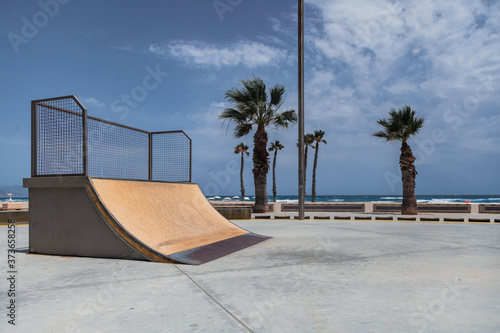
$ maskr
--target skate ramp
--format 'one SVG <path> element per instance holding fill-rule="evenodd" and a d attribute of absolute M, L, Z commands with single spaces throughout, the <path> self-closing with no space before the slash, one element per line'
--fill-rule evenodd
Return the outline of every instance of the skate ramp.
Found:
<path fill-rule="evenodd" d="M 197 184 L 106 179 L 83 177 L 74 177 L 52 178 L 25 179 L 25 186 L 30 188 L 30 204 L 33 208 L 30 212 L 30 252 L 36 253 L 148 260 L 160 262 L 174 262 L 190 264 L 201 264 L 261 242 L 269 238 L 251 233 L 234 225 L 218 213 L 205 198 Z"/>

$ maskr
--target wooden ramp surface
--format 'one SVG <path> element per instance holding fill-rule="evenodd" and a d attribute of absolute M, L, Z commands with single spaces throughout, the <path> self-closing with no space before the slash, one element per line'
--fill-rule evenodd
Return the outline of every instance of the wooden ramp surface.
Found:
<path fill-rule="evenodd" d="M 263 241 L 269 238 L 251 233 L 234 225 L 218 213 L 205 198 L 197 184 L 153 182 L 89 178 L 88 190 L 96 206 L 113 230 L 130 245 L 150 259 L 156 261 L 169 261 L 193 264 L 200 264 L 220 257 Z"/>

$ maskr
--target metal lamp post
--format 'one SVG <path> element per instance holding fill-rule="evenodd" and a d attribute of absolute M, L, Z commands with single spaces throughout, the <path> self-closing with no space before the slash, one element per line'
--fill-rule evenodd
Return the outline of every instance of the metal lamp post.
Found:
<path fill-rule="evenodd" d="M 298 216 L 299 220 L 305 220 L 305 177 L 304 162 L 305 158 L 304 151 L 304 0 L 298 0 L 298 134 L 299 158 L 298 165 L 299 187 L 299 203 L 298 207 L 299 209 Z"/>

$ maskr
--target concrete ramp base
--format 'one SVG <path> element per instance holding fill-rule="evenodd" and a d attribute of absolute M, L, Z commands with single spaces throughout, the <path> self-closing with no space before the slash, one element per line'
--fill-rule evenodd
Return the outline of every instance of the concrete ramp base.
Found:
<path fill-rule="evenodd" d="M 197 184 L 138 181 L 90 178 L 79 176 L 26 178 L 23 185 L 29 188 L 30 208 L 29 249 L 31 253 L 99 257 L 193 264 L 202 264 L 264 241 L 270 237 L 254 234 L 238 227 L 220 215 L 205 198 Z"/>

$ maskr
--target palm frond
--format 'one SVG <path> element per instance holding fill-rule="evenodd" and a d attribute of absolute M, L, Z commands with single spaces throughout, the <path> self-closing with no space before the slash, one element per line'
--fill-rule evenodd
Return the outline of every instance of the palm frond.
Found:
<path fill-rule="evenodd" d="M 283 102 L 283 96 L 285 93 L 285 88 L 283 85 L 277 84 L 275 86 L 270 89 L 270 98 L 269 107 L 275 106 L 277 110 L 279 108 Z"/>
<path fill-rule="evenodd" d="M 269 148 L 267 149 L 270 151 L 278 151 L 285 148 L 279 141 L 274 141 L 276 142 L 271 143 Z"/>
<path fill-rule="evenodd" d="M 254 101 L 258 101 L 259 103 L 266 102 L 268 97 L 266 91 L 266 86 L 262 79 L 258 77 L 254 77 L 254 79 L 245 80 L 241 80 L 240 82 L 245 89 L 246 91 L 246 95 L 252 99 Z"/>
<path fill-rule="evenodd" d="M 380 132 L 373 133 L 372 136 L 373 136 L 384 139 L 390 142 L 394 141 L 396 139 L 388 133 L 384 131 L 378 131 Z"/>
<path fill-rule="evenodd" d="M 304 135 L 304 142 L 305 146 L 312 146 L 312 145 L 314 142 L 314 135 L 310 133 Z"/>
<path fill-rule="evenodd" d="M 226 108 L 218 117 L 218 119 L 228 120 L 231 122 L 237 122 L 245 121 L 246 117 L 245 113 L 240 111 L 240 110 L 230 108 Z"/>
<path fill-rule="evenodd" d="M 424 122 L 424 118 L 415 118 L 415 112 L 408 104 L 397 110 L 395 108 L 391 108 L 389 112 L 389 118 L 385 119 L 379 119 L 376 123 L 383 127 L 383 131 L 372 134 L 373 136 L 384 139 L 390 142 L 397 140 L 405 143 L 410 137 L 417 134 L 422 127 Z"/>
<path fill-rule="evenodd" d="M 277 114 L 276 114 L 273 120 L 273 125 L 278 128 L 288 128 L 291 124 L 295 124 L 297 121 L 297 115 L 295 111 L 296 110 L 288 110 L 281 113 Z"/>
<path fill-rule="evenodd" d="M 322 141 L 324 140 L 322 140 L 325 134 L 326 133 L 322 130 L 315 130 L 313 134 L 313 135 L 315 139 L 315 141 L 323 142 Z"/>
<path fill-rule="evenodd" d="M 233 108 L 225 109 L 219 116 L 220 120 L 228 121 L 228 125 L 234 123 L 234 137 L 240 137 L 246 135 L 252 130 L 252 126 L 256 125 L 264 128 L 271 125 L 277 128 L 287 128 L 298 120 L 294 110 L 289 110 L 278 114 L 278 110 L 283 103 L 285 90 L 284 86 L 277 84 L 269 90 L 271 96 L 269 100 L 265 85 L 262 79 L 254 76 L 254 79 L 240 80 L 241 88 L 233 88 L 226 91 L 225 94 L 226 99 L 234 104 Z"/>
<path fill-rule="evenodd" d="M 252 124 L 246 123 L 241 123 L 236 125 L 234 130 L 234 134 L 233 134 L 235 138 L 239 138 L 244 136 L 250 133 L 252 129 Z"/>
<path fill-rule="evenodd" d="M 248 151 L 249 147 L 243 142 L 240 143 L 234 147 L 234 152 L 235 154 L 246 153 L 248 157 L 249 153 Z"/>

